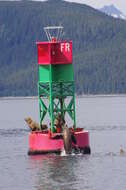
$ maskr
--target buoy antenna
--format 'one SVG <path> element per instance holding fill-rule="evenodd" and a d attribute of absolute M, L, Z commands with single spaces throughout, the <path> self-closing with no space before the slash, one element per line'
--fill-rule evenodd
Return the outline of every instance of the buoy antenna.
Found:
<path fill-rule="evenodd" d="M 46 34 L 48 41 L 60 41 L 61 38 L 63 34 L 63 27 L 61 26 L 47 26 L 49 27 L 44 27 L 44 30 Z"/>

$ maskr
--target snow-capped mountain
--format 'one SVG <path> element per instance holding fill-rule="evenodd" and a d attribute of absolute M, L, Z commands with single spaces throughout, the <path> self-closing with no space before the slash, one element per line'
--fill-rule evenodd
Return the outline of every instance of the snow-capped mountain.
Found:
<path fill-rule="evenodd" d="M 106 5 L 102 8 L 98 10 L 108 15 L 115 17 L 115 18 L 126 19 L 126 15 L 125 15 L 118 9 L 113 5 L 107 5 L 109 6 Z"/>

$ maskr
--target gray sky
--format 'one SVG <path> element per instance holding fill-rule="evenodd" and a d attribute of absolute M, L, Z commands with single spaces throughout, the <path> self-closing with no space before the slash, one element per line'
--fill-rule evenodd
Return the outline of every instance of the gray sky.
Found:
<path fill-rule="evenodd" d="M 126 0 L 68 0 L 66 1 L 75 2 L 84 3 L 91 6 L 95 8 L 100 8 L 104 6 L 104 5 L 108 5 L 113 4 L 125 14 L 126 14 Z"/>

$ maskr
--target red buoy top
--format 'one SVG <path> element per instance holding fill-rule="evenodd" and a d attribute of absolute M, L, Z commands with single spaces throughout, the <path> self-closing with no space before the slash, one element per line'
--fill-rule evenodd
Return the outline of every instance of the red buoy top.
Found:
<path fill-rule="evenodd" d="M 70 41 L 62 41 L 60 38 L 62 34 L 63 28 L 62 26 L 50 26 L 48 27 L 44 27 L 45 32 L 48 40 L 48 42 L 37 42 L 37 61 L 39 65 L 57 64 L 72 64 L 72 42 Z M 55 32 L 55 36 L 54 34 Z"/>
<path fill-rule="evenodd" d="M 35 43 L 37 44 L 37 63 L 40 65 L 57 64 L 72 64 L 72 42 L 70 41 L 56 41 L 56 38 L 53 38 L 52 41 L 46 42 L 39 42 Z"/>

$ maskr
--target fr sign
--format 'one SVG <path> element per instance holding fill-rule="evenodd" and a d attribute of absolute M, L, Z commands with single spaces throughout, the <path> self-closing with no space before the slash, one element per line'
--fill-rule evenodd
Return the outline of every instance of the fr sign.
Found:
<path fill-rule="evenodd" d="M 68 52 L 70 52 L 70 43 L 66 42 L 67 43 L 62 43 L 60 44 L 60 48 L 61 52 L 65 52 L 63 51 Z"/>

